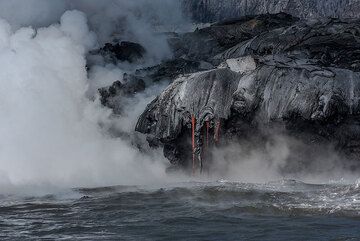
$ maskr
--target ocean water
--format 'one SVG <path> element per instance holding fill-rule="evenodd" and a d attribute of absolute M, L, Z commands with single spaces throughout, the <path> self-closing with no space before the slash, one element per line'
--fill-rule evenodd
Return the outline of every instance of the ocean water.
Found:
<path fill-rule="evenodd" d="M 221 181 L 215 182 L 200 182 L 178 183 L 164 187 L 134 186 L 119 186 L 89 189 L 75 189 L 51 195 L 31 197 L 33 196 L 3 195 L 0 199 L 0 240 L 194 240 L 335 240 L 360 240 L 360 187 L 357 183 L 352 185 L 336 184 L 316 185 L 290 180 L 284 180 L 265 184 L 250 184 Z"/>

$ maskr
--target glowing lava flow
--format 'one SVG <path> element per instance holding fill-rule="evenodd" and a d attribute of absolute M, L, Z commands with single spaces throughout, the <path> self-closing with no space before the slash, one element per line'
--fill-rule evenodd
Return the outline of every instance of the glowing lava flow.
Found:
<path fill-rule="evenodd" d="M 216 143 L 218 143 L 220 139 L 220 132 L 221 122 L 219 119 L 216 123 L 214 136 L 215 142 Z"/>
<path fill-rule="evenodd" d="M 209 157 L 208 153 L 210 148 L 210 127 L 211 129 L 210 121 L 205 121 L 205 125 L 202 132 L 203 137 L 203 141 L 198 148 L 197 146 L 196 137 L 196 127 L 197 121 L 194 114 L 191 117 L 192 134 L 191 132 L 192 146 L 192 174 L 195 175 L 197 168 L 200 168 L 200 173 L 204 172 L 203 171 L 203 161 L 208 159 Z M 221 121 L 217 120 L 214 127 L 213 138 L 214 138 L 212 143 L 217 144 L 219 144 L 220 138 Z M 197 152 L 200 148 L 200 154 L 201 155 L 197 156 Z"/>
<path fill-rule="evenodd" d="M 205 140 L 206 149 L 208 149 L 209 145 L 209 133 L 210 125 L 209 121 L 206 121 L 206 128 L 205 126 L 206 130 L 206 142 Z"/>
<path fill-rule="evenodd" d="M 195 174 L 196 165 L 195 161 L 196 157 L 195 148 L 196 150 L 195 136 L 196 120 L 194 115 L 192 115 L 192 121 L 191 119 L 192 127 L 192 152 L 193 162 L 192 164 L 193 174 Z"/>

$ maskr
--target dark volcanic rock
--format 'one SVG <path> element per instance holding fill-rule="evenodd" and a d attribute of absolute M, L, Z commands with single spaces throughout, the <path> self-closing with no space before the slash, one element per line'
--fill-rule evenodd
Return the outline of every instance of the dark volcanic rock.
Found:
<path fill-rule="evenodd" d="M 200 128 L 205 120 L 227 118 L 230 114 L 230 109 L 232 101 L 232 94 L 236 91 L 240 75 L 228 69 L 217 69 L 208 71 L 201 72 L 179 78 L 173 83 L 154 101 L 148 106 L 147 110 L 140 118 L 137 126 L 137 130 L 149 134 L 154 134 L 154 137 L 162 141 L 170 141 L 176 139 L 181 132 L 184 125 L 188 124 L 191 118 L 189 116 L 194 115 L 199 121 L 197 127 Z"/>
<path fill-rule="evenodd" d="M 144 91 L 147 85 L 151 85 L 157 82 L 164 81 L 172 81 L 177 77 L 184 74 L 196 72 L 206 70 L 213 68 L 211 64 L 204 62 L 193 61 L 180 58 L 179 59 L 169 60 L 155 66 L 143 69 L 138 70 L 133 74 L 124 74 L 123 79 L 124 79 L 123 83 L 119 81 L 114 82 L 112 86 L 107 87 L 99 89 L 100 99 L 102 104 L 113 110 L 115 114 L 121 114 L 123 103 L 124 98 L 128 98 L 139 92 Z"/>
<path fill-rule="evenodd" d="M 127 97 L 132 96 L 137 93 L 145 90 L 145 82 L 140 78 L 133 76 L 129 76 L 126 74 L 124 74 L 124 83 L 119 81 L 115 81 L 110 87 L 99 89 L 100 99 L 102 104 L 112 109 L 115 114 L 121 114 L 122 109 L 123 105 L 122 100 Z"/>
<path fill-rule="evenodd" d="M 332 19 L 314 22 L 300 23 L 290 27 L 280 28 L 261 34 L 248 41 L 244 41 L 220 54 L 216 58 L 223 60 L 230 58 L 235 58 L 248 55 L 272 55 L 282 53 L 292 56 L 296 56 L 301 59 L 310 60 L 317 63 L 322 66 L 331 67 L 329 66 L 338 67 L 359 71 L 360 69 L 360 21 L 343 21 Z"/>
<path fill-rule="evenodd" d="M 172 162 L 187 166 L 190 160 L 188 154 L 192 150 L 189 144 L 191 120 L 191 115 L 196 118 L 197 144 L 202 147 L 205 138 L 201 134 L 207 120 L 213 133 L 216 121 L 223 121 L 222 135 L 229 139 L 245 137 L 251 129 L 254 134 L 262 131 L 256 127 L 273 123 L 283 123 L 288 130 L 296 132 L 300 130 L 304 132 L 309 131 L 311 138 L 318 135 L 327 140 L 337 141 L 346 139 L 343 135 L 351 130 L 355 136 L 360 136 L 360 132 L 355 134 L 354 130 L 359 130 L 356 123 L 345 123 L 350 117 L 356 119 L 360 112 L 360 73 L 338 68 L 329 68 L 325 69 L 318 66 L 293 66 L 284 62 L 275 65 L 271 62 L 261 62 L 256 69 L 245 73 L 237 73 L 229 69 L 216 69 L 179 78 L 172 84 L 155 100 L 149 105 L 137 123 L 137 131 L 148 134 L 161 142 L 166 146 L 164 150 L 167 157 L 171 157 Z M 187 133 L 188 142 L 184 141 L 184 133 Z M 337 142 L 338 147 L 344 143 Z M 241 123 L 239 129 L 236 123 Z"/>
<path fill-rule="evenodd" d="M 356 18 L 360 17 L 360 1 L 356 0 L 182 0 L 182 5 L 185 13 L 189 15 L 193 20 L 201 22 L 213 22 L 231 18 L 236 18 L 248 15 L 255 15 L 267 13 L 273 13 L 284 12 L 302 18 L 316 18 L 325 17 L 348 18 Z"/>
<path fill-rule="evenodd" d="M 172 80 L 180 75 L 192 73 L 213 68 L 212 64 L 202 61 L 195 61 L 189 60 L 182 58 L 177 58 L 177 59 L 165 61 L 158 65 L 144 69 L 138 71 L 137 74 L 139 74 L 150 79 L 150 81 L 157 82 L 163 80 Z"/>
<path fill-rule="evenodd" d="M 225 145 L 228 141 L 243 142 L 243 140 L 252 141 L 260 145 L 271 138 L 270 131 L 273 127 L 280 128 L 282 132 L 297 139 L 308 146 L 314 147 L 312 152 L 305 148 L 297 148 L 304 160 L 310 160 L 317 145 L 328 144 L 334 145 L 342 156 L 359 161 L 360 155 L 360 130 L 359 126 L 360 106 L 360 75 L 358 66 L 360 46 L 359 35 L 360 21 L 347 21 L 331 20 L 312 22 L 291 22 L 292 26 L 283 26 L 259 33 L 249 40 L 243 41 L 213 58 L 223 62 L 218 68 L 179 77 L 159 96 L 150 104 L 139 119 L 136 130 L 146 134 L 152 142 L 163 145 L 165 155 L 174 165 L 190 167 L 193 158 L 202 163 L 205 148 L 209 148 L 207 144 L 218 145 L 220 132 Z M 298 168 L 296 164 L 287 168 L 291 170 Z M 293 162 L 300 160 L 292 155 Z M 192 124 L 196 133 L 192 136 Z M 196 147 L 192 153 L 192 146 Z"/>
<path fill-rule="evenodd" d="M 293 25 L 298 19 L 294 18 L 290 15 L 282 13 L 271 15 L 270 14 L 255 16 L 250 16 L 232 20 L 221 22 L 205 28 L 197 30 L 193 33 L 187 33 L 171 39 L 169 41 L 176 57 L 186 56 L 186 58 L 194 60 L 205 60 L 243 41 L 251 39 L 259 34 L 273 29 Z"/>
<path fill-rule="evenodd" d="M 139 61 L 144 56 L 146 52 L 145 50 L 140 44 L 131 42 L 124 41 L 119 43 L 114 44 L 108 43 L 102 48 L 100 49 L 99 53 L 107 59 L 112 62 L 115 63 L 119 61 L 126 61 L 130 63 L 133 63 Z"/>

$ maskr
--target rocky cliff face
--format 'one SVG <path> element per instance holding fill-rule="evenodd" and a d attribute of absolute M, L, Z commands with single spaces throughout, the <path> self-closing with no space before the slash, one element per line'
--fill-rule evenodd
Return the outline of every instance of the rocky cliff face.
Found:
<path fill-rule="evenodd" d="M 291 164 L 286 167 L 287 171 L 299 168 L 299 162 L 312 159 L 316 149 L 323 145 L 332 145 L 345 158 L 349 159 L 352 168 L 359 165 L 360 148 L 360 128 L 359 124 L 360 108 L 360 21 L 354 20 L 343 21 L 331 19 L 312 21 L 299 20 L 283 14 L 277 14 L 243 18 L 239 20 L 220 24 L 184 36 L 178 36 L 180 43 L 183 38 L 192 39 L 184 44 L 176 43 L 176 50 L 181 52 L 182 58 L 208 62 L 214 67 L 208 70 L 180 76 L 159 96 L 147 108 L 139 119 L 136 129 L 140 132 L 147 134 L 149 143 L 156 146 L 163 146 L 165 155 L 171 162 L 175 166 L 199 170 L 210 167 L 213 159 L 209 150 L 221 146 L 225 146 L 232 142 L 245 142 L 260 146 L 271 140 L 273 130 L 295 138 L 304 145 L 296 150 L 293 155 L 288 157 Z M 229 36 L 233 40 L 224 45 L 218 36 Z M 202 48 L 188 48 L 188 43 Z"/>
<path fill-rule="evenodd" d="M 360 169 L 360 20 L 324 18 L 316 20 L 298 18 L 285 13 L 248 16 L 220 22 L 190 33 L 170 34 L 167 39 L 175 57 L 156 66 L 138 70 L 125 75 L 122 82 L 115 82 L 112 87 L 100 89 L 102 103 L 113 109 L 115 114 L 121 113 L 121 108 L 124 96 L 128 97 L 145 89 L 149 86 L 165 79 L 170 81 L 170 85 L 154 100 L 149 104 L 138 120 L 136 130 L 146 135 L 147 139 L 151 147 L 161 147 L 174 168 L 197 171 L 211 170 L 214 162 L 219 165 L 216 155 L 218 149 L 224 149 L 235 144 L 250 152 L 254 148 L 269 151 L 278 137 L 285 138 L 288 149 L 282 158 L 286 164 L 281 167 L 285 173 L 295 172 L 305 168 L 319 168 L 318 160 L 338 159 L 340 164 L 354 170 Z M 262 1 L 254 0 L 251 5 L 246 1 L 236 1 L 238 7 L 242 4 L 254 13 L 258 11 L 275 12 L 285 9 L 302 12 L 301 18 L 311 16 L 311 10 L 320 16 L 330 14 L 324 1 L 304 1 L 294 7 L 294 1 Z M 200 6 L 206 7 L 207 14 L 199 17 L 218 19 L 229 17 L 218 15 L 230 6 L 231 1 L 208 1 L 195 1 L 191 6 L 197 14 L 201 13 Z M 332 6 L 333 16 L 356 16 L 357 2 L 341 1 L 332 2 L 339 8 Z M 114 51 L 119 48 L 107 48 L 100 51 L 110 62 L 121 58 Z M 136 61 L 142 56 L 136 51 L 142 48 L 136 44 L 126 44 L 126 53 L 135 53 Z M 264 154 L 268 163 L 278 158 L 277 149 Z M 212 8 L 220 9 L 215 15 L 207 15 Z M 240 14 L 243 8 L 233 8 L 233 14 Z M 354 12 L 342 10 L 350 7 Z M 326 157 L 317 157 L 330 152 Z M 132 59 L 130 54 L 125 57 Z M 323 167 L 332 165 L 326 163 Z"/>
<path fill-rule="evenodd" d="M 334 17 L 339 18 L 354 18 L 360 16 L 360 0 L 278 0 L 182 0 L 182 2 L 185 13 L 189 14 L 195 21 L 204 22 L 213 22 L 231 18 L 236 18 L 248 15 L 255 15 L 259 14 L 284 12 L 302 18 Z"/>

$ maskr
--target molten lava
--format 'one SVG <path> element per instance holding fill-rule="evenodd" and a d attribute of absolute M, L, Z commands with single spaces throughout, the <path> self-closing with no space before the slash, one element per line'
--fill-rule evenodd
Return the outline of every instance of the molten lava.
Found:
<path fill-rule="evenodd" d="M 192 115 L 191 124 L 192 122 L 192 155 L 193 159 L 192 166 L 193 174 L 195 174 L 196 166 L 196 155 L 195 151 L 196 147 L 195 138 L 196 120 L 194 115 Z"/>

